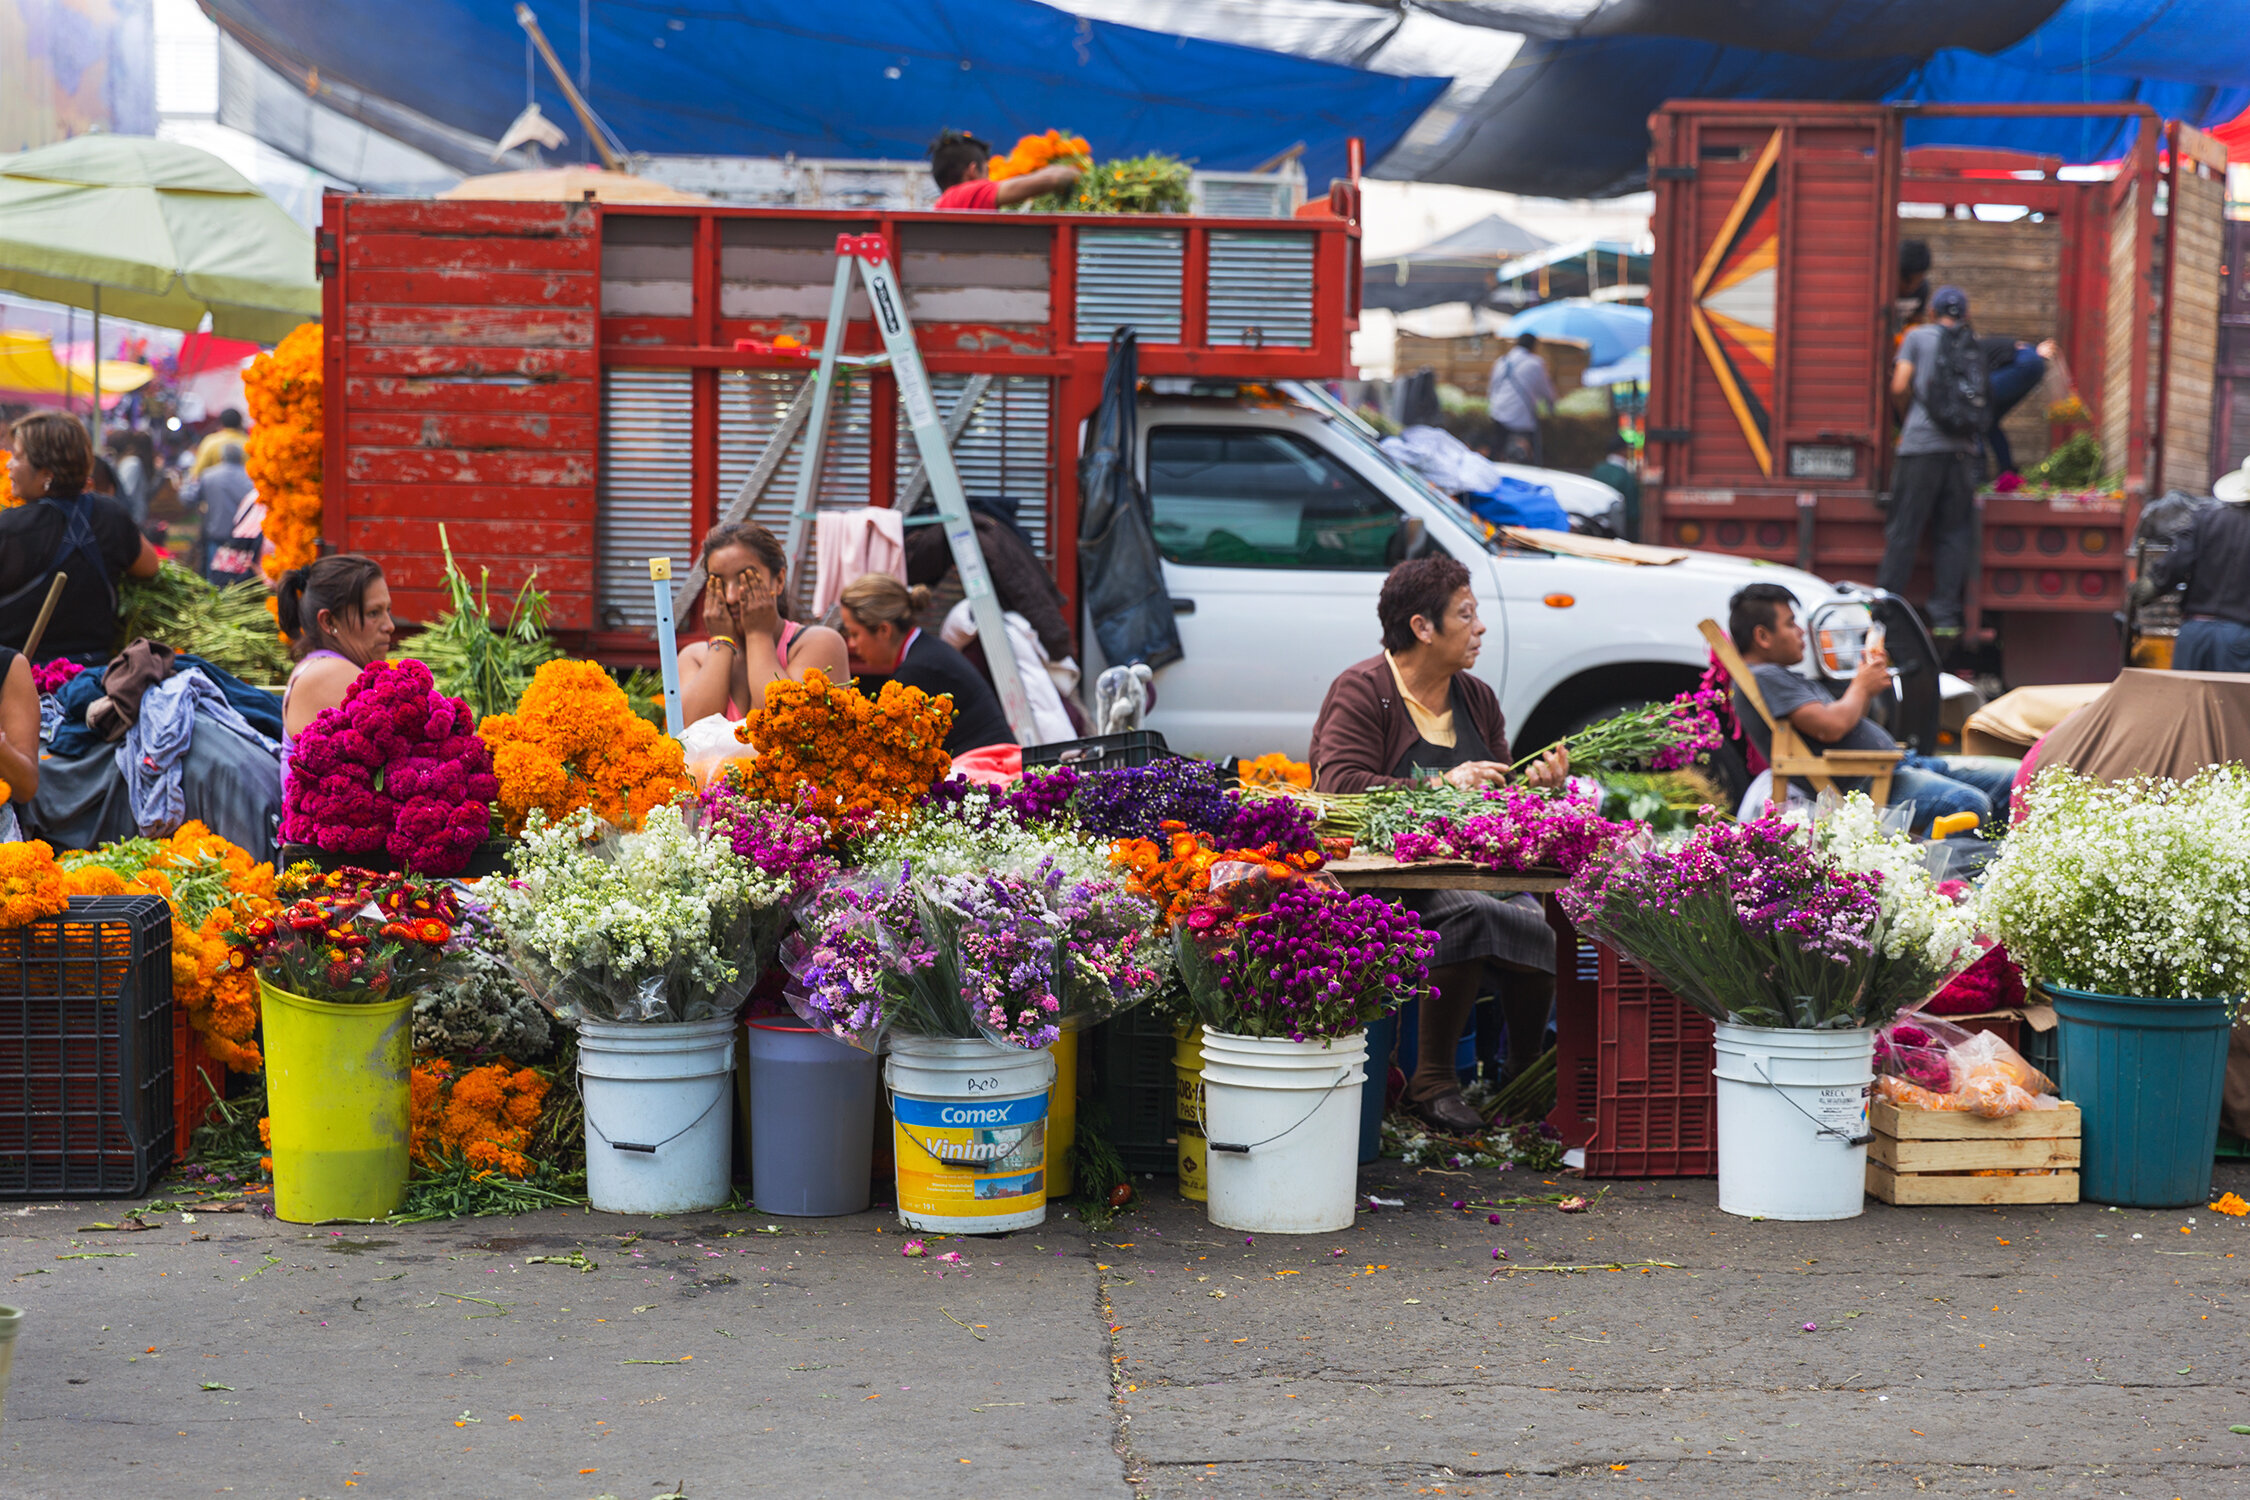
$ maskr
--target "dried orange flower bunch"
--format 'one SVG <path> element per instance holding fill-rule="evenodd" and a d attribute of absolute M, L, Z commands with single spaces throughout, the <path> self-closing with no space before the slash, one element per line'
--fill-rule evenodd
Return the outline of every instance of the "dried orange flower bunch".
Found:
<path fill-rule="evenodd" d="M 1239 782 L 1245 787 L 1263 785 L 1286 785 L 1310 789 L 1312 785 L 1311 768 L 1308 763 L 1293 760 L 1279 751 L 1239 762 L 1237 769 Z"/>
<path fill-rule="evenodd" d="M 621 828 L 636 827 L 649 811 L 688 789 L 682 746 L 633 713 L 624 691 L 598 663 L 558 659 L 540 666 L 513 714 L 487 715 L 477 731 L 490 749 L 508 834 L 517 835 L 534 807 L 556 821 L 581 808 L 591 808 L 598 817 Z"/>
<path fill-rule="evenodd" d="M 248 922 L 275 909 L 275 870 L 197 821 L 190 821 L 167 840 L 129 840 L 72 858 L 73 867 L 62 874 L 69 895 L 153 894 L 172 905 L 172 963 L 175 1003 L 188 1011 L 190 1024 L 203 1034 L 212 1057 L 235 1072 L 256 1072 L 262 1068 L 262 1055 L 254 1040 L 260 1016 L 256 977 L 235 956 L 234 935 Z"/>
<path fill-rule="evenodd" d="M 67 910 L 69 894 L 64 874 L 56 861 L 51 846 L 42 841 L 17 841 L 0 845 L 0 929 L 14 929 Z"/>
<path fill-rule="evenodd" d="M 323 400 L 323 336 L 320 324 L 306 323 L 295 329 L 269 354 L 259 355 L 244 371 L 243 380 L 252 426 L 245 448 L 247 470 L 267 508 L 263 533 L 274 545 L 263 566 L 269 578 L 315 561 L 320 530 L 324 423 Z"/>
<path fill-rule="evenodd" d="M 740 768 L 745 793 L 753 799 L 792 806 L 814 814 L 833 814 L 855 809 L 902 815 L 909 813 L 951 764 L 943 745 L 955 714 L 951 695 L 932 696 L 891 680 L 872 702 L 851 683 L 831 684 L 823 670 L 812 669 L 801 682 L 776 681 L 765 686 L 764 705 L 737 729 L 737 738 L 759 750 L 756 758 Z"/>
<path fill-rule="evenodd" d="M 1084 168 L 1091 166 L 1091 146 L 1085 138 L 1068 136 L 1059 130 L 1050 129 L 1042 135 L 1023 135 L 1007 155 L 988 158 L 987 179 L 997 182 L 1035 172 L 1059 160 Z"/>
<path fill-rule="evenodd" d="M 416 1060 L 410 1076 L 410 1155 L 419 1166 L 436 1167 L 456 1156 L 482 1172 L 497 1171 L 518 1179 L 531 1175 L 533 1164 L 523 1152 L 539 1119 L 551 1083 L 535 1069 L 517 1069 L 504 1060 L 455 1074 L 452 1064 L 441 1058 Z"/>

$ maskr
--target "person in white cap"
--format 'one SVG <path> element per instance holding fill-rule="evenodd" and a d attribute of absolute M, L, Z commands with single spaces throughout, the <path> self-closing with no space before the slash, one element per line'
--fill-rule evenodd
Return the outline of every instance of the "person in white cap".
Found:
<path fill-rule="evenodd" d="M 2200 508 L 2157 567 L 2153 578 L 2160 594 L 2185 585 L 2181 624 L 2171 660 L 2173 670 L 2250 673 L 2250 462 L 2224 475 L 2212 489 L 2219 503 Z"/>

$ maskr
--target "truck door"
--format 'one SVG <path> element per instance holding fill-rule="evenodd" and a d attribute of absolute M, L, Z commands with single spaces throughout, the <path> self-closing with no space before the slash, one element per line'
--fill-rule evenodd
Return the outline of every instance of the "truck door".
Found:
<path fill-rule="evenodd" d="M 1306 432 L 1269 424 L 1244 425 L 1212 420 L 1157 420 L 1145 430 L 1145 471 L 1167 586 L 1175 606 L 1185 658 L 1157 675 L 1157 705 L 1146 721 L 1182 752 L 1215 757 L 1280 751 L 1303 758 L 1321 701 L 1336 674 L 1381 648 L 1375 607 L 1385 576 L 1414 538 L 1401 504 Z"/>

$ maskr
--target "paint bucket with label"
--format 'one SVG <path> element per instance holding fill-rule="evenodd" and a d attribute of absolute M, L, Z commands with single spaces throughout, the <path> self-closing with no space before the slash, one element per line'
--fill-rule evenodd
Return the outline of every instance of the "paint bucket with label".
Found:
<path fill-rule="evenodd" d="M 906 1227 L 949 1232 L 989 1233 L 1033 1227 L 1045 1220 L 1048 1099 L 1057 1072 L 1051 1051 L 999 1047 L 984 1041 L 894 1036 L 885 1065 L 885 1079 L 891 1093 L 898 1213 Z"/>
<path fill-rule="evenodd" d="M 1723 1212 L 1749 1217 L 1805 1221 L 1853 1218 L 1863 1212 L 1869 1093 L 1872 1083 L 1872 1030 L 1771 1029 L 1719 1023 L 1714 1039 L 1718 1144 L 1719 1205 Z"/>

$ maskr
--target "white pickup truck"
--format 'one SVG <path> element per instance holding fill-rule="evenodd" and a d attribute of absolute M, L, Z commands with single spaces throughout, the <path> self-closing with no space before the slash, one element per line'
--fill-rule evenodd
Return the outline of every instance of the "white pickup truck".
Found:
<path fill-rule="evenodd" d="M 1803 616 L 1835 591 L 1809 572 L 1698 551 L 1656 565 L 1565 556 L 1495 543 L 1459 504 L 1383 455 L 1376 432 L 1318 387 L 1293 383 L 1259 393 L 1142 397 L 1139 460 L 1185 656 L 1155 674 L 1156 702 L 1144 721 L 1179 752 L 1212 758 L 1280 751 L 1302 758 L 1326 688 L 1341 670 L 1379 650 L 1376 600 L 1388 569 L 1403 557 L 1441 548 L 1469 567 L 1487 634 L 1476 672 L 1498 692 L 1514 745 L 1535 748 L 1613 711 L 1690 689 L 1709 659 L 1696 625 L 1705 617 L 1724 621 L 1730 596 L 1749 581 L 1775 582 L 1792 590 Z M 1090 628 L 1082 633 L 1097 673 L 1103 665 Z"/>

